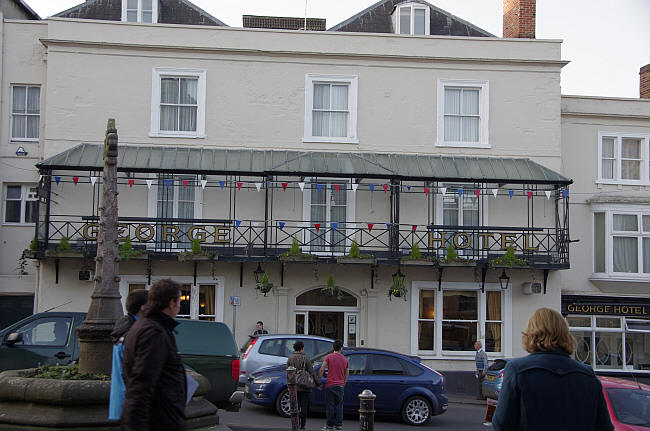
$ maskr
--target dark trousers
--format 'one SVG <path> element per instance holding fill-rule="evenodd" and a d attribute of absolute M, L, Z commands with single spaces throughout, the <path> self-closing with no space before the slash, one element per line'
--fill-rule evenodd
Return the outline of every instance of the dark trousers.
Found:
<path fill-rule="evenodd" d="M 343 402 L 344 390 L 343 386 L 331 386 L 326 389 L 326 422 L 328 427 L 342 426 L 343 410 Z"/>
<path fill-rule="evenodd" d="M 486 398 L 483 395 L 482 389 L 482 385 L 485 378 L 485 372 L 482 370 L 478 370 L 477 389 L 478 390 L 477 394 L 477 398 L 484 399 Z"/>
<path fill-rule="evenodd" d="M 299 413 L 299 422 L 301 427 L 305 427 L 308 412 L 309 408 L 309 400 L 310 392 L 306 391 L 297 391 L 297 397 Z"/>

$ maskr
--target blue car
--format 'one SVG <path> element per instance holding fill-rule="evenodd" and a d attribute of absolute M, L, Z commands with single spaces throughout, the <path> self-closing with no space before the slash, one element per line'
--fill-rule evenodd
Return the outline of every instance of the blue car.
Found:
<path fill-rule="evenodd" d="M 344 404 L 344 412 L 357 413 L 359 406 L 358 394 L 368 388 L 376 395 L 375 408 L 378 414 L 400 416 L 405 423 L 412 425 L 423 425 L 429 422 L 431 417 L 446 412 L 448 405 L 448 400 L 444 394 L 444 378 L 442 374 L 420 363 L 420 358 L 383 350 L 362 348 L 344 348 L 343 353 L 349 361 L 350 376 L 345 387 Z M 289 397 L 286 382 L 286 365 L 262 368 L 249 376 L 246 388 L 246 396 L 251 402 L 274 409 L 282 416 L 289 417 L 290 413 Z M 325 390 L 313 388 L 310 398 L 310 410 L 325 410 Z M 314 367 L 317 372 L 326 353 L 314 357 Z M 325 377 L 322 382 L 324 389 Z"/>
<path fill-rule="evenodd" d="M 504 370 L 509 360 L 510 359 L 496 359 L 493 364 L 489 366 L 482 384 L 482 392 L 485 397 L 497 400 L 499 397 L 502 387 L 504 374 Z"/>

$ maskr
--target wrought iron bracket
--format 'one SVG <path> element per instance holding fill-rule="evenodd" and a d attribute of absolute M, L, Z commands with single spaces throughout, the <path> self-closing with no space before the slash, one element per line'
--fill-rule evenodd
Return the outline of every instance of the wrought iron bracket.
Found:
<path fill-rule="evenodd" d="M 543 293 L 546 294 L 547 290 L 547 281 L 549 273 L 549 269 L 544 269 L 543 272 Z"/>

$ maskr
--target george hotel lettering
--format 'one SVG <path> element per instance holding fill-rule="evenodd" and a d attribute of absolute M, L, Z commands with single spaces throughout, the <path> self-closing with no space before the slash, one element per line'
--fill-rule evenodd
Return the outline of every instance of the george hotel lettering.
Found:
<path fill-rule="evenodd" d="M 451 242 L 456 249 L 460 249 L 475 248 L 479 250 L 493 250 L 495 245 L 502 250 L 506 250 L 511 246 L 516 249 L 523 250 L 530 252 L 535 252 L 539 250 L 538 246 L 533 245 L 535 238 L 535 234 L 519 234 L 496 232 L 480 232 L 476 233 L 470 232 L 443 232 L 431 231 L 429 234 L 429 247 L 434 248 L 446 248 L 445 244 Z"/>
<path fill-rule="evenodd" d="M 120 240 L 124 240 L 128 238 L 134 242 L 148 242 L 153 240 L 172 243 L 181 242 L 181 237 L 186 235 L 190 241 L 197 239 L 200 243 L 229 243 L 231 240 L 231 227 L 221 226 L 199 225 L 191 225 L 186 232 L 181 230 L 184 226 L 180 226 L 168 224 L 160 224 L 156 225 L 146 224 L 118 224 L 118 236 Z M 97 241 L 99 230 L 99 224 L 95 223 L 86 223 L 82 230 L 82 235 L 86 240 L 93 241 Z M 156 231 L 159 230 L 159 238 L 156 238 Z"/>
<path fill-rule="evenodd" d="M 579 304 L 571 303 L 567 305 L 566 310 L 570 314 L 612 315 L 625 316 L 646 316 L 648 313 L 648 307 L 644 305 L 616 304 Z"/>

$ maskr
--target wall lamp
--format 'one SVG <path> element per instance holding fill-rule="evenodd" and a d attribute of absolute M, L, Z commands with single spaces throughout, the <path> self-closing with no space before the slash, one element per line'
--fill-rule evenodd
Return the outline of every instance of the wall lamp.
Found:
<path fill-rule="evenodd" d="M 508 286 L 510 278 L 505 272 L 505 270 L 503 270 L 501 275 L 498 277 L 500 284 L 501 289 L 506 290 Z"/>
<path fill-rule="evenodd" d="M 255 280 L 257 284 L 261 283 L 263 276 L 265 271 L 262 268 L 260 263 L 258 261 L 258 264 L 257 269 L 253 272 L 254 274 Z"/>

